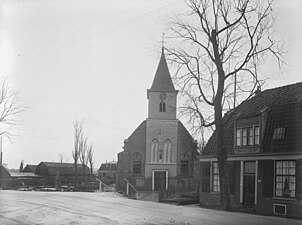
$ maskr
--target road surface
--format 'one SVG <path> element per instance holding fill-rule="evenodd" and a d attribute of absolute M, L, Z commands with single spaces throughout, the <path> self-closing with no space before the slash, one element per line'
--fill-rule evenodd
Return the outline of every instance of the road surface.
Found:
<path fill-rule="evenodd" d="M 251 225 L 271 224 L 278 225 L 290 224 L 293 225 L 301 225 L 301 221 L 297 220 L 282 218 L 236 213 L 232 213 L 200 208 L 197 206 L 178 206 L 153 202 L 134 200 L 128 199 L 118 194 L 112 193 L 95 193 L 63 192 L 5 191 L 0 191 L 0 225 L 33 225 L 37 224 L 62 225 L 74 225 L 79 224 L 92 225 L 96 224 L 117 225 L 177 225 Z"/>

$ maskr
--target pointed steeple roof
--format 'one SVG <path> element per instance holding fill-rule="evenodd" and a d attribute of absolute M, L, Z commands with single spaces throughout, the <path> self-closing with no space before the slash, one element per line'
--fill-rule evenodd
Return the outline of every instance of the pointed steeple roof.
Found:
<path fill-rule="evenodd" d="M 151 89 L 148 90 L 151 91 L 168 91 L 166 92 L 172 91 L 176 91 L 173 84 L 169 71 L 166 60 L 164 54 L 164 48 L 162 48 L 162 53 L 158 67 L 156 71 L 156 72 Z"/>

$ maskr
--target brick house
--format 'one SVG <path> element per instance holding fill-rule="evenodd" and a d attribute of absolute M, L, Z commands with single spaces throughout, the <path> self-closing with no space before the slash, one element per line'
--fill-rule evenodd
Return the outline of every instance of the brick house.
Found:
<path fill-rule="evenodd" d="M 35 186 L 38 181 L 41 178 L 33 172 L 23 172 L 11 171 L 4 167 L 5 166 L 0 166 L 0 189 L 14 189 L 23 186 Z"/>
<path fill-rule="evenodd" d="M 302 114 L 302 82 L 294 84 L 257 92 L 251 99 L 245 101 L 233 110 L 224 115 L 224 140 L 227 151 L 227 158 L 229 169 L 231 200 L 234 209 L 249 210 L 260 214 L 277 215 L 283 215 L 291 217 L 302 217 Z M 218 206 L 220 202 L 219 197 L 219 181 L 217 165 L 217 160 L 215 157 L 215 149 L 216 137 L 214 132 L 202 153 L 200 160 L 201 174 L 200 205 L 207 207 Z"/>
<path fill-rule="evenodd" d="M 98 171 L 98 176 L 102 181 L 103 182 L 108 185 L 111 184 L 116 183 L 116 179 L 117 163 L 116 161 L 112 161 L 114 162 L 110 162 L 102 163 Z"/>
<path fill-rule="evenodd" d="M 75 172 L 74 163 L 70 163 L 48 162 L 40 162 L 36 167 L 35 173 L 40 176 L 41 176 L 45 179 L 45 183 L 43 184 L 47 185 L 56 183 L 61 184 L 66 184 L 73 183 L 75 178 Z M 78 163 L 77 168 L 77 180 L 82 183 L 83 173 L 83 165 Z M 84 171 L 86 178 L 90 176 L 90 172 L 89 167 L 85 166 L 85 170 Z"/>
<path fill-rule="evenodd" d="M 194 159 L 197 153 L 197 144 L 182 123 L 176 118 L 177 96 L 178 92 L 174 87 L 169 71 L 163 51 L 161 57 L 151 88 L 147 90 L 148 108 L 148 118 L 141 123 L 128 138 L 124 140 L 124 150 L 118 154 L 117 173 L 117 190 L 125 190 L 125 179 L 126 177 L 137 190 L 152 191 L 157 191 L 161 189 L 176 188 L 186 189 L 193 185 L 194 181 L 193 175 L 194 171 Z"/>
<path fill-rule="evenodd" d="M 33 165 L 27 164 L 25 168 L 24 167 L 23 172 L 35 172 L 36 168 L 36 165 Z"/>

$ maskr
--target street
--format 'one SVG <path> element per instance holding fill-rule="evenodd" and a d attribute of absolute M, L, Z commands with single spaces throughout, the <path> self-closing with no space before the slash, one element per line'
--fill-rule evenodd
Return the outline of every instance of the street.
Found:
<path fill-rule="evenodd" d="M 301 221 L 297 220 L 282 218 L 236 213 L 231 213 L 208 209 L 201 208 L 197 206 L 178 206 L 153 202 L 128 199 L 119 194 L 113 193 L 91 193 L 69 192 L 50 192 L 20 191 L 0 191 L 0 225 L 13 225 L 20 224 L 24 225 L 45 224 L 67 225 L 76 224 L 86 224 L 91 225 L 95 224 L 122 225 L 128 224 L 147 225 L 159 224 L 164 225 L 170 224 L 181 225 L 214 225 L 218 224 L 233 225 L 241 224 L 250 225 L 272 224 L 277 225 L 289 224 L 293 225 L 297 224 L 301 225 Z"/>

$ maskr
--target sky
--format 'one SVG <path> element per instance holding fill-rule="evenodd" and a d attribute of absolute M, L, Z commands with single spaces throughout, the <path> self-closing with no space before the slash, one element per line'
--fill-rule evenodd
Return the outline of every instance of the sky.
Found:
<path fill-rule="evenodd" d="M 117 160 L 117 153 L 122 151 L 123 142 L 147 116 L 147 90 L 151 85 L 160 57 L 162 34 L 167 27 L 167 23 L 174 14 L 188 9 L 182 0 L 114 0 L 110 1 L 100 0 L 0 0 L 0 81 L 7 80 L 12 88 L 17 92 L 27 109 L 22 115 L 22 123 L 11 130 L 15 135 L 11 141 L 4 137 L 2 143 L 3 161 L 10 168 L 18 168 L 22 159 L 27 164 L 37 164 L 42 161 L 59 161 L 59 155 L 63 154 L 65 162 L 72 162 L 73 138 L 73 121 L 84 121 L 84 129 L 89 143 L 93 145 L 95 164 L 96 169 L 105 161 Z M 278 14 L 276 30 L 284 38 L 287 49 L 286 57 L 287 61 L 282 73 L 270 74 L 270 67 L 262 71 L 270 76 L 263 87 L 265 89 L 302 81 L 300 73 L 302 66 L 300 53 L 302 52 L 302 0 L 277 0 L 275 9 Z"/>

